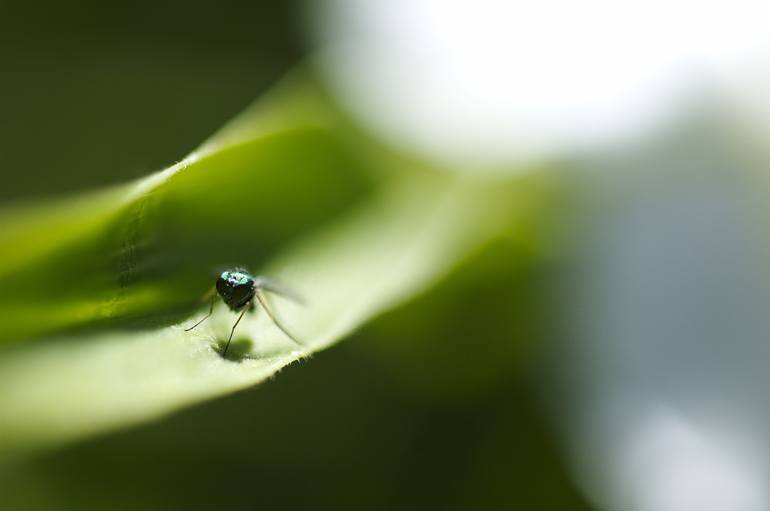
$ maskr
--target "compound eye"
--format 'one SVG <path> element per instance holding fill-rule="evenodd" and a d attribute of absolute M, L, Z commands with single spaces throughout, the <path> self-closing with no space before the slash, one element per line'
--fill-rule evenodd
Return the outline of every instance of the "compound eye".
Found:
<path fill-rule="evenodd" d="M 216 282 L 216 289 L 219 294 L 222 295 L 226 292 L 229 286 L 228 287 L 228 282 L 226 278 L 225 279 L 224 274 L 218 278 Z"/>

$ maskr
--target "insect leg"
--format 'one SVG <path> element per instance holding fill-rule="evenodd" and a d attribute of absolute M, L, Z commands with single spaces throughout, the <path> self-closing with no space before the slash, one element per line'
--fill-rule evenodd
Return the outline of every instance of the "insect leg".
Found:
<path fill-rule="evenodd" d="M 185 331 L 189 331 L 193 329 L 199 325 L 207 319 L 212 313 L 215 299 L 215 294 L 211 299 L 211 303 L 209 311 L 207 315 L 205 316 L 195 324 L 189 328 L 185 329 Z"/>
<path fill-rule="evenodd" d="M 250 310 L 251 302 L 248 302 L 243 308 L 242 312 L 241 312 L 231 330 L 231 332 L 224 350 L 221 356 L 225 357 L 229 347 L 235 329 L 242 318 L 247 311 Z"/>
<path fill-rule="evenodd" d="M 260 287 L 255 287 L 255 296 L 264 310 L 275 325 L 288 337 L 294 342 L 301 346 L 305 346 L 301 342 L 294 337 L 278 320 L 272 312 L 267 304 L 267 303 Z"/>

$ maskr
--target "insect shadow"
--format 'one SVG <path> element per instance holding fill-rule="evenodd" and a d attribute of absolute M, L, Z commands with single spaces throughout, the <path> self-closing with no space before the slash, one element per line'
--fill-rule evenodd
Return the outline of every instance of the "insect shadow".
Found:
<path fill-rule="evenodd" d="M 216 342 L 214 349 L 219 354 L 225 359 L 231 361 L 240 362 L 246 359 L 252 358 L 252 351 L 255 344 L 247 337 L 240 337 L 238 338 L 232 339 L 228 349 L 228 342 L 226 339 L 222 339 Z"/>

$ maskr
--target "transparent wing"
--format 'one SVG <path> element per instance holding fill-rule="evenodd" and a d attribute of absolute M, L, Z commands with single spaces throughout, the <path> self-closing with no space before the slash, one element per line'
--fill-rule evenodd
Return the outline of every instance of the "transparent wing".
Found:
<path fill-rule="evenodd" d="M 262 290 L 270 292 L 291 300 L 299 304 L 303 305 L 307 304 L 304 298 L 289 287 L 278 281 L 263 276 L 259 276 L 255 278 L 254 287 L 258 290 Z"/>

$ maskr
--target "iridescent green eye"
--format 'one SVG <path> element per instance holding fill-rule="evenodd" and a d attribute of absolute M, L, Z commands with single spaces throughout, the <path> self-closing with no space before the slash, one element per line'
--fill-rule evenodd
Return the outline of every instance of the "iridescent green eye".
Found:
<path fill-rule="evenodd" d="M 284 287 L 263 277 L 256 278 L 241 268 L 222 272 L 216 282 L 214 288 L 229 308 L 234 311 L 242 311 L 232 328 L 230 335 L 221 356 L 226 356 L 235 328 L 247 310 L 255 310 L 255 300 L 259 303 L 276 326 L 293 341 L 298 344 L 303 345 L 289 333 L 278 321 L 268 307 L 262 291 L 269 291 L 292 298 L 293 293 L 286 292 Z M 213 293 L 211 306 L 208 314 L 197 323 L 184 331 L 192 330 L 212 314 L 215 296 Z"/>

